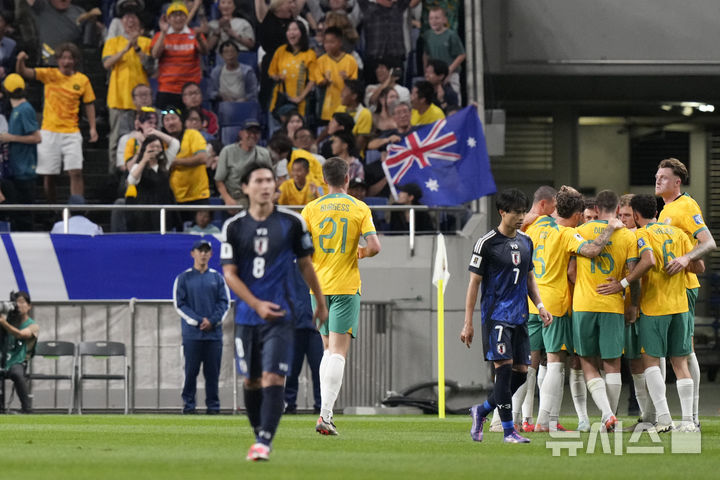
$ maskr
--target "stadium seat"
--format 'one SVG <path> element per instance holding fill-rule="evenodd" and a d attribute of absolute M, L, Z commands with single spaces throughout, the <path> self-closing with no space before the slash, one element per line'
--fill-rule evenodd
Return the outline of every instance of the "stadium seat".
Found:
<path fill-rule="evenodd" d="M 10 222 L 6 221 L 0 221 L 0 233 L 7 233 L 11 232 L 11 226 Z"/>
<path fill-rule="evenodd" d="M 389 230 L 389 225 L 386 219 L 386 211 L 373 211 L 373 219 L 377 232 Z M 369 206 L 381 206 L 388 205 L 389 201 L 387 197 L 382 197 L 368 196 L 370 197 L 365 197 L 363 201 Z"/>
<path fill-rule="evenodd" d="M 72 413 L 75 396 L 75 375 L 76 369 L 75 344 L 71 342 L 52 340 L 54 341 L 43 341 L 37 342 L 34 351 L 34 356 L 30 364 L 28 377 L 30 388 L 33 381 L 52 380 L 66 380 L 70 381 L 70 397 L 68 409 L 68 414 Z M 58 369 L 60 357 L 70 357 L 72 360 L 71 367 L 67 373 L 59 373 Z M 42 373 L 35 371 L 41 367 L 49 367 L 48 371 L 53 371 L 56 373 Z M 39 360 L 40 356 L 45 360 Z"/>
<path fill-rule="evenodd" d="M 247 102 L 219 102 L 217 106 L 218 118 L 219 123 L 221 127 L 232 126 L 237 126 L 242 124 L 247 118 L 253 118 L 259 121 L 260 119 L 260 107 L 259 102 L 249 101 Z"/>
<path fill-rule="evenodd" d="M 238 133 L 241 128 L 238 124 L 234 126 L 221 127 L 221 133 L 220 137 L 223 147 L 229 145 L 238 141 Z"/>
<path fill-rule="evenodd" d="M 257 78 L 259 79 L 260 75 L 258 60 L 258 51 L 243 51 L 238 53 L 238 59 L 239 63 L 252 67 Z M 215 58 L 215 66 L 221 66 L 225 64 L 225 63 L 221 55 L 217 54 Z"/>
<path fill-rule="evenodd" d="M 129 405 L 129 388 L 130 366 L 128 363 L 125 344 L 120 342 L 102 341 L 88 341 L 81 342 L 78 348 L 77 362 L 78 368 L 77 384 L 78 398 L 78 413 L 82 415 L 83 391 L 83 381 L 88 380 L 107 380 L 105 381 L 119 380 L 123 380 L 124 400 L 124 413 L 128 415 Z M 115 356 L 121 356 L 124 360 L 124 368 L 121 374 L 99 373 L 87 373 L 83 372 L 83 359 L 86 357 L 94 357 L 100 359 L 105 359 L 106 366 L 105 371 L 109 371 L 109 359 L 104 357 L 112 357 Z"/>

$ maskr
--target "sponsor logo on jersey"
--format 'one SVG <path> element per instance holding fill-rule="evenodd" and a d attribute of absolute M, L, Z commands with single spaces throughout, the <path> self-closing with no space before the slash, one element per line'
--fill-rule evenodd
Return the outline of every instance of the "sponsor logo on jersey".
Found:
<path fill-rule="evenodd" d="M 518 250 L 519 248 L 518 244 L 516 243 L 510 243 L 510 248 L 514 250 Z"/>
<path fill-rule="evenodd" d="M 482 258 L 481 256 L 474 254 L 473 253 L 471 260 L 470 265 L 476 268 L 478 268 L 480 265 Z"/>
<path fill-rule="evenodd" d="M 267 252 L 268 248 L 268 237 L 254 237 L 254 250 L 257 255 L 263 255 Z"/>
<path fill-rule="evenodd" d="M 504 355 L 506 351 L 506 347 L 504 342 L 500 342 L 502 343 L 498 343 L 496 348 L 499 355 Z"/>
<path fill-rule="evenodd" d="M 576 240 L 580 242 L 584 242 L 585 240 L 583 236 L 578 233 L 575 233 L 574 236 Z"/>
<path fill-rule="evenodd" d="M 521 261 L 521 257 L 520 252 L 512 251 L 511 254 L 511 258 L 514 265 L 519 265 Z"/>
<path fill-rule="evenodd" d="M 693 220 L 694 220 L 696 224 L 700 225 L 704 223 L 701 215 L 699 214 L 693 216 Z"/>

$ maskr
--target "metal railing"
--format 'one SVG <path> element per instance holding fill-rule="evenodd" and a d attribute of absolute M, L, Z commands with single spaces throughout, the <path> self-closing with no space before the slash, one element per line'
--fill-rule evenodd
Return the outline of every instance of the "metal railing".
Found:
<path fill-rule="evenodd" d="M 133 300 L 127 301 L 94 301 L 34 302 L 32 316 L 40 327 L 40 340 L 63 340 L 77 344 L 90 339 L 125 342 L 131 367 L 129 389 L 131 411 L 178 411 L 182 408 L 181 393 L 184 377 L 180 320 L 170 300 Z M 342 392 L 337 402 L 338 409 L 348 406 L 377 406 L 388 391 L 392 389 L 392 304 L 381 302 L 362 302 L 358 337 L 353 341 L 346 365 L 346 374 Z M 231 406 L 236 412 L 243 395 L 238 395 L 238 377 L 235 370 L 234 343 L 234 305 L 223 322 L 223 352 L 219 386 L 221 403 L 225 410 Z M 52 380 L 33 381 L 34 408 L 41 411 L 66 411 L 71 390 L 67 382 Z M 122 410 L 123 390 L 119 383 L 103 382 L 102 387 L 92 381 L 87 381 L 83 410 Z M 313 404 L 310 373 L 306 365 L 299 378 L 298 409 L 311 409 Z M 67 370 L 70 359 L 61 358 L 54 360 L 36 359 L 35 371 L 42 369 L 44 373 L 54 373 Z M 114 373 L 122 368 L 120 359 L 93 359 L 92 372 Z M 198 380 L 197 404 L 202 406 L 204 391 L 200 376 Z"/>

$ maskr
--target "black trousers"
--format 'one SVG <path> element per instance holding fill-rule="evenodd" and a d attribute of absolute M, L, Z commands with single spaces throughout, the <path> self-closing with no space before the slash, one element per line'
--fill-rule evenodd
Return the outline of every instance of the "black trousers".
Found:
<path fill-rule="evenodd" d="M 17 394 L 21 404 L 21 409 L 23 413 L 30 413 L 32 410 L 29 394 L 28 384 L 27 383 L 25 373 L 25 363 L 21 364 L 16 364 L 10 367 L 7 371 L 7 378 L 13 381 Z"/>

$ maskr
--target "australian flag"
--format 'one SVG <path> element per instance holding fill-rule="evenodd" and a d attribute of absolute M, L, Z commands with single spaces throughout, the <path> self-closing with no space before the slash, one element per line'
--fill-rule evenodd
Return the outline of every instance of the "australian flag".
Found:
<path fill-rule="evenodd" d="M 389 145 L 387 149 L 388 154 L 383 163 L 383 168 L 394 195 L 395 187 L 409 183 L 415 183 L 423 190 L 422 203 L 431 206 L 455 206 L 496 192 L 496 187 L 491 173 L 483 130 L 476 108 L 471 105 L 442 120 L 418 128 L 400 143 Z"/>

